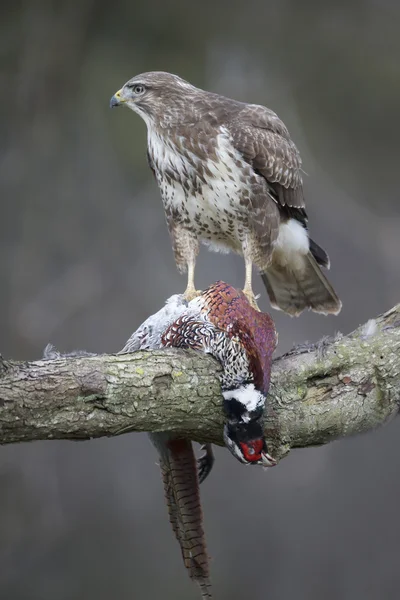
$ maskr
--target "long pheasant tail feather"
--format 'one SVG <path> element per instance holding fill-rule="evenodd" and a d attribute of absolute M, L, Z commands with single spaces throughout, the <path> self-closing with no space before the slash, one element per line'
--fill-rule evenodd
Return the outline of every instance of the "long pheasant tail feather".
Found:
<path fill-rule="evenodd" d="M 171 525 L 181 548 L 183 560 L 190 577 L 198 583 L 204 600 L 212 598 L 209 577 L 209 570 L 208 557 L 202 521 L 202 513 L 199 492 L 199 485 L 196 460 L 191 442 L 183 439 L 171 439 L 166 442 L 168 450 L 161 458 L 160 464 Z"/>

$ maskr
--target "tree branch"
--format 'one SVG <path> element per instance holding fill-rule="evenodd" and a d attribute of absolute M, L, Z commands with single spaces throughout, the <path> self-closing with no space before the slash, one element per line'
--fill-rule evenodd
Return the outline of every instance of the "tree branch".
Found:
<path fill-rule="evenodd" d="M 74 440 L 115 435 L 124 431 L 151 431 L 172 430 L 192 440 L 221 444 L 223 419 L 220 387 L 218 378 L 219 366 L 212 358 L 190 351 L 165 349 L 131 354 L 70 358 L 22 363 L 0 359 L 0 443 L 53 439 L 69 439 Z M 338 336 L 333 340 L 324 340 L 314 346 L 300 347 L 274 361 L 271 388 L 267 404 L 266 435 L 271 454 L 280 459 L 292 448 L 324 444 L 336 438 L 372 429 L 398 414 L 400 398 L 400 304 L 383 315 L 371 321 L 348 336 Z"/>

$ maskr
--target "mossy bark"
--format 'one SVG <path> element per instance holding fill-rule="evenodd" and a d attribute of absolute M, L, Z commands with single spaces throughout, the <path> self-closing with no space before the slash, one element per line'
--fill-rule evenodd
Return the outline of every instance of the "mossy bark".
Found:
<path fill-rule="evenodd" d="M 69 439 L 74 440 L 113 435 L 127 431 L 174 431 L 192 440 L 222 443 L 222 424 L 221 395 L 218 377 L 219 365 L 212 358 L 193 352 L 172 349 L 121 355 L 101 355 L 92 357 L 64 358 L 26 363 L 0 360 L 0 444 L 49 439 Z M 314 346 L 301 347 L 274 361 L 271 388 L 267 404 L 266 433 L 270 451 L 279 460 L 293 448 L 324 444 L 336 438 L 372 429 L 382 424 L 397 414 L 400 400 L 400 305 L 350 334 L 324 341 Z"/>

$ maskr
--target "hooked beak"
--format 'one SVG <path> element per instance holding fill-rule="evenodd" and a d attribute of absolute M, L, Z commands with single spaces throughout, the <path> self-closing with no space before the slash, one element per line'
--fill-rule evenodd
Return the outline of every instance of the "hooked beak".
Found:
<path fill-rule="evenodd" d="M 113 108 L 125 103 L 127 101 L 122 97 L 121 92 L 122 94 L 122 89 L 120 89 L 113 95 L 110 101 L 110 108 Z"/>

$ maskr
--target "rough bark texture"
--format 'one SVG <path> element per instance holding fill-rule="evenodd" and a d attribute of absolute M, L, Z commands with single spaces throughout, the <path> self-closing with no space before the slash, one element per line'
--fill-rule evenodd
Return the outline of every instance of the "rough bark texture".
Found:
<path fill-rule="evenodd" d="M 220 387 L 218 377 L 219 366 L 212 358 L 193 352 L 178 350 L 162 350 L 123 355 L 101 355 L 92 357 L 70 358 L 24 363 L 0 359 L 0 444 L 53 438 L 74 440 L 113 435 L 126 431 L 175 431 L 192 440 L 222 443 L 222 416 Z M 336 438 L 372 429 L 386 422 L 398 413 L 400 398 L 400 304 L 391 310 L 347 336 L 338 336 L 333 340 L 324 340 L 315 346 L 300 347 L 274 361 L 271 388 L 267 409 L 266 434 L 271 453 L 278 459 L 286 455 L 291 448 L 324 444 Z"/>

